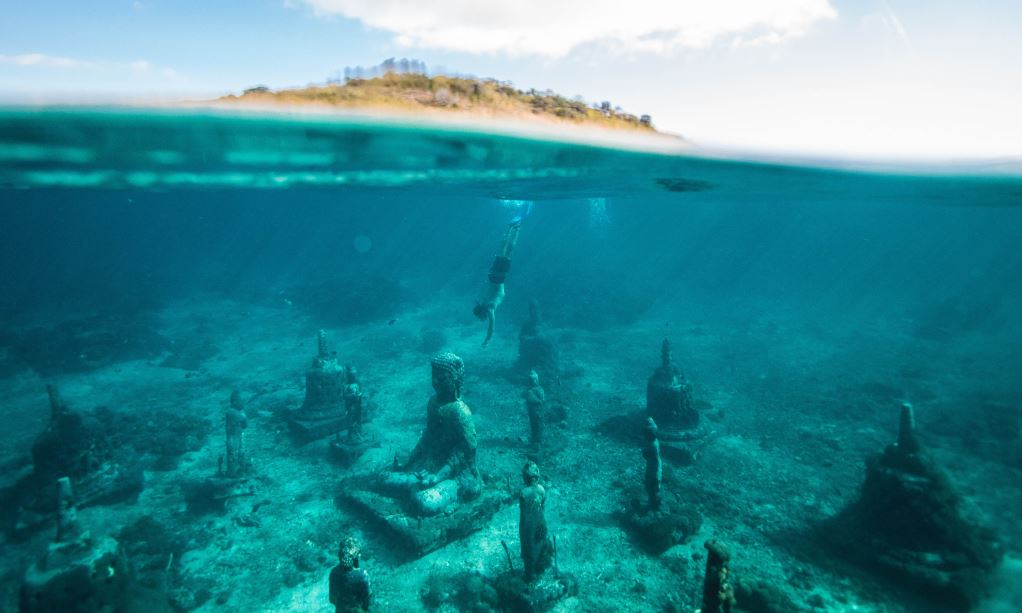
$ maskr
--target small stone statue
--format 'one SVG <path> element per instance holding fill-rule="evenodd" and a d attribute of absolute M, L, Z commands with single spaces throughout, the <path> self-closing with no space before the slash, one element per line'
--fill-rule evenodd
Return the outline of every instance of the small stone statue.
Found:
<path fill-rule="evenodd" d="M 539 483 L 540 473 L 537 465 L 530 461 L 525 464 L 522 473 L 525 486 L 520 492 L 519 497 L 520 516 L 519 531 L 521 546 L 521 555 L 524 566 L 524 577 L 527 582 L 531 582 L 539 578 L 551 565 L 553 554 L 553 546 L 548 531 L 545 518 L 545 507 L 546 495 L 545 488 Z"/>
<path fill-rule="evenodd" d="M 662 362 L 649 379 L 647 387 L 647 416 L 655 419 L 660 426 L 672 429 L 686 430 L 695 428 L 699 422 L 699 414 L 693 406 L 690 387 L 686 382 L 680 370 L 673 361 L 670 342 L 664 338 L 661 352 Z"/>
<path fill-rule="evenodd" d="M 537 449 L 543 444 L 543 416 L 546 397 L 544 389 L 540 384 L 539 376 L 535 370 L 529 371 L 529 380 L 530 386 L 523 394 L 527 408 L 530 425 L 530 444 Z"/>
<path fill-rule="evenodd" d="M 55 543 L 65 543 L 75 540 L 81 536 L 81 530 L 77 518 L 77 510 L 74 504 L 74 500 L 71 481 L 68 477 L 62 477 L 58 481 L 57 529 Z"/>
<path fill-rule="evenodd" d="M 365 570 L 360 568 L 361 548 L 357 540 L 351 537 L 347 537 L 340 542 L 338 557 L 339 564 L 333 568 L 329 576 L 329 598 L 335 609 L 335 613 L 364 613 L 369 610 L 371 597 L 371 586 L 369 577 Z"/>
<path fill-rule="evenodd" d="M 371 447 L 380 445 L 376 442 L 368 439 L 364 436 L 363 427 L 365 420 L 365 408 L 364 395 L 355 367 L 348 365 L 345 369 L 345 386 L 343 392 L 345 408 L 345 424 L 347 428 L 347 436 L 342 440 L 339 430 L 330 445 L 331 456 L 335 461 L 344 466 L 349 466 L 359 458 Z"/>
<path fill-rule="evenodd" d="M 432 383 L 435 393 L 427 403 L 426 428 L 405 464 L 384 477 L 383 484 L 397 490 L 410 493 L 412 503 L 419 514 L 429 516 L 453 510 L 459 500 L 474 499 L 482 489 L 482 481 L 476 465 L 477 436 L 471 410 L 461 399 L 465 368 L 462 359 L 453 353 L 441 353 L 432 358 Z"/>
<path fill-rule="evenodd" d="M 230 397 L 230 405 L 225 414 L 226 448 L 226 477 L 236 477 L 246 473 L 248 466 L 248 461 L 245 454 L 243 442 L 243 433 L 249 423 L 245 414 L 239 391 L 233 390 Z"/>
<path fill-rule="evenodd" d="M 703 586 L 702 613 L 729 613 L 735 603 L 730 577 L 729 563 L 731 554 L 726 546 L 715 540 L 709 540 L 703 545 L 708 551 L 705 577 Z"/>
<path fill-rule="evenodd" d="M 347 365 L 345 369 L 346 384 L 344 390 L 344 399 L 348 424 L 348 443 L 355 445 L 361 444 L 363 433 L 363 395 L 355 366 Z"/>
<path fill-rule="evenodd" d="M 658 430 L 656 423 L 652 418 L 647 418 L 645 433 L 645 443 L 642 450 L 642 454 L 645 461 L 644 485 L 648 496 L 650 509 L 654 511 L 659 511 L 662 503 L 661 495 L 662 475 L 662 462 L 660 450 L 660 444 L 657 436 Z"/>

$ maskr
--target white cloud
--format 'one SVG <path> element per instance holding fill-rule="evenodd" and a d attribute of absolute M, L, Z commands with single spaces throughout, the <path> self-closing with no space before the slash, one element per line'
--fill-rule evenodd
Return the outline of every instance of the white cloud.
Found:
<path fill-rule="evenodd" d="M 49 55 L 38 53 L 25 53 L 27 54 L 5 55 L 0 53 L 0 64 L 22 66 L 34 66 L 64 68 L 80 68 L 92 66 L 92 63 L 70 58 Z"/>
<path fill-rule="evenodd" d="M 465 52 L 562 57 L 581 46 L 591 44 L 608 44 L 619 50 L 663 54 L 686 48 L 705 48 L 720 42 L 738 45 L 774 44 L 806 34 L 818 22 L 836 18 L 837 13 L 828 0 L 557 0 L 520 0 L 514 1 L 462 0 L 301 0 L 321 16 L 337 15 L 360 21 L 369 27 L 393 33 L 397 42 L 403 45 Z"/>

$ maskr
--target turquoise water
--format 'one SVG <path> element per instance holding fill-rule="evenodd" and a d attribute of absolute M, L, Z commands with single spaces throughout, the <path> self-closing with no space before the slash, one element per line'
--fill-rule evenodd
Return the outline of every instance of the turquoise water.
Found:
<path fill-rule="evenodd" d="M 9 434 L 1 446 L 4 493 L 4 609 L 14 607 L 23 573 L 52 539 L 52 519 L 29 526 L 22 512 L 33 483 L 33 441 L 48 425 L 46 384 L 58 384 L 71 407 L 95 416 L 110 452 L 146 474 L 138 496 L 88 505 L 78 513 L 94 534 L 116 534 L 146 596 L 181 610 L 330 610 L 325 587 L 340 536 L 354 533 L 363 543 L 379 610 L 480 610 L 505 606 L 462 585 L 466 573 L 493 578 L 507 567 L 502 538 L 517 556 L 517 511 L 511 505 L 466 538 L 422 555 L 400 556 L 375 525 L 334 498 L 342 478 L 388 467 L 395 453 L 409 452 L 423 426 L 431 353 L 444 347 L 465 358 L 465 400 L 474 408 L 482 471 L 515 481 L 528 451 L 518 330 L 537 301 L 562 364 L 544 386 L 569 417 L 552 428 L 557 452 L 542 457 L 560 571 L 574 575 L 578 589 L 555 610 L 692 610 L 700 605 L 704 540 L 729 542 L 740 608 L 767 594 L 786 603 L 767 610 L 902 611 L 1018 606 L 1022 439 L 1022 176 L 1009 165 L 800 165 L 654 153 L 363 120 L 137 110 L 0 110 L 0 393 Z M 928 599 L 931 587 L 835 546 L 817 533 L 859 496 L 864 460 L 895 441 L 901 402 L 914 403 L 920 438 L 949 477 L 970 522 L 992 528 L 1005 563 L 982 571 L 982 586 Z M 698 531 L 654 554 L 642 548 L 617 516 L 642 473 L 641 445 L 602 426 L 643 409 L 647 379 L 659 363 L 661 339 L 669 338 L 707 426 L 687 461 L 666 457 L 665 486 L 676 506 L 701 517 Z M 373 435 L 383 442 L 346 468 L 329 464 L 325 440 L 302 445 L 287 436 L 287 414 L 303 402 L 304 378 L 319 329 L 325 329 L 340 360 L 357 364 L 374 405 Z M 244 396 L 259 494 L 215 514 L 195 514 L 186 508 L 187 484 L 214 472 L 223 439 L 222 415 L 232 388 Z M 471 312 L 509 221 L 528 201 L 534 206 L 522 225 L 491 344 Z M 930 544 L 913 549 L 922 557 L 944 555 Z"/>

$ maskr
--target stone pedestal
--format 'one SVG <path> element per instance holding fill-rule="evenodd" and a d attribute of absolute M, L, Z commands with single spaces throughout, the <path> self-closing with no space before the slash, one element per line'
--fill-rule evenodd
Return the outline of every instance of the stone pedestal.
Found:
<path fill-rule="evenodd" d="M 379 489 L 379 481 L 372 477 L 357 477 L 344 481 L 338 501 L 370 521 L 384 539 L 402 551 L 411 559 L 415 559 L 475 532 L 486 526 L 497 511 L 511 502 L 511 495 L 504 488 L 488 486 L 473 500 L 461 502 L 452 512 L 429 517 L 416 517 L 413 510 Z"/>

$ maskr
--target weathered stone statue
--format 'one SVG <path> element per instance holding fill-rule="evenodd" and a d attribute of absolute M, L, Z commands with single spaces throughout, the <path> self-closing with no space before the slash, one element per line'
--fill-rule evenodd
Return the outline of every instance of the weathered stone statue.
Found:
<path fill-rule="evenodd" d="M 643 485 L 646 494 L 644 502 L 636 486 L 627 488 L 626 506 L 618 515 L 624 526 L 633 537 L 650 552 L 660 554 L 676 544 L 682 543 L 698 531 L 702 521 L 697 509 L 677 503 L 668 506 L 663 499 L 663 465 L 657 423 L 651 418 L 647 418 L 643 431 L 642 455 L 644 460 Z"/>
<path fill-rule="evenodd" d="M 451 511 L 460 500 L 470 500 L 479 494 L 482 484 L 476 464 L 477 437 L 471 411 L 461 399 L 461 391 L 464 379 L 464 362 L 454 353 L 441 353 L 432 358 L 432 383 L 435 393 L 427 403 L 426 428 L 407 461 L 397 469 L 383 477 L 386 485 L 408 495 L 416 513 L 425 517 Z"/>
<path fill-rule="evenodd" d="M 645 463 L 644 482 L 651 510 L 658 511 L 661 507 L 661 491 L 663 466 L 660 451 L 660 444 L 657 436 L 658 428 L 653 418 L 647 418 L 645 433 L 646 440 L 642 452 Z"/>
<path fill-rule="evenodd" d="M 494 514 L 503 506 L 512 502 L 513 497 L 504 484 L 493 481 L 486 483 L 481 476 L 476 463 L 477 437 L 471 411 L 461 398 L 465 367 L 461 358 L 452 353 L 440 353 L 431 359 L 433 393 L 426 406 L 426 428 L 406 462 L 400 462 L 396 456 L 390 470 L 369 472 L 345 477 L 338 500 L 370 521 L 373 526 L 386 532 L 390 543 L 402 545 L 408 554 L 417 557 L 464 537 L 488 525 Z"/>
<path fill-rule="evenodd" d="M 230 405 L 225 413 L 226 455 L 226 477 L 236 477 L 248 471 L 248 460 L 245 453 L 243 441 L 243 434 L 248 424 L 247 418 L 238 390 L 233 390 L 230 399 Z"/>
<path fill-rule="evenodd" d="M 347 537 L 341 541 L 338 554 L 338 565 L 333 568 L 329 576 L 329 601 L 334 605 L 336 613 L 364 613 L 369 610 L 372 593 L 369 576 L 364 569 L 360 568 L 361 547 L 353 537 Z"/>
<path fill-rule="evenodd" d="M 699 423 L 699 414 L 693 406 L 690 388 L 680 370 L 673 361 L 670 342 L 664 338 L 661 354 L 662 360 L 661 366 L 654 371 L 647 384 L 647 416 L 652 418 L 663 428 L 670 430 L 686 430 L 695 428 Z"/>
<path fill-rule="evenodd" d="M 331 456 L 342 465 L 347 466 L 351 464 L 361 456 L 369 448 L 380 444 L 369 440 L 364 434 L 363 426 L 365 421 L 364 395 L 355 367 L 348 365 L 345 369 L 345 385 L 343 393 L 346 415 L 347 435 L 343 440 L 339 431 L 331 443 Z"/>
<path fill-rule="evenodd" d="M 704 546 L 707 550 L 707 561 L 703 587 L 703 593 L 701 613 L 729 613 L 735 603 L 733 587 L 731 583 L 729 565 L 731 555 L 729 549 L 721 543 L 715 540 L 710 540 L 705 542 Z"/>
<path fill-rule="evenodd" d="M 537 464 L 529 460 L 523 469 L 522 474 L 525 486 L 519 493 L 519 503 L 520 511 L 519 532 L 525 580 L 529 582 L 536 580 L 550 567 L 553 556 L 553 545 L 547 527 L 545 516 L 546 491 L 539 482 L 540 474 Z"/>
<path fill-rule="evenodd" d="M 20 610 L 24 612 L 77 611 L 121 611 L 126 605 L 125 597 L 130 587 L 126 561 L 116 540 L 110 537 L 93 539 L 88 531 L 83 532 L 78 524 L 70 479 L 62 476 L 57 483 L 57 529 L 55 541 L 49 545 L 46 554 L 29 568 L 25 575 L 20 594 Z"/>
<path fill-rule="evenodd" d="M 558 346 L 542 320 L 537 302 L 531 301 L 529 307 L 529 317 L 522 325 L 519 332 L 519 365 L 522 370 L 532 369 L 538 372 L 546 379 L 553 380 L 561 375 L 560 353 Z"/>
<path fill-rule="evenodd" d="M 348 425 L 348 442 L 354 444 L 361 444 L 363 429 L 363 395 L 355 367 L 348 364 L 345 368 L 345 378 L 344 399 Z"/>
<path fill-rule="evenodd" d="M 901 407 L 899 432 L 897 442 L 866 461 L 866 475 L 860 497 L 835 518 L 821 527 L 820 536 L 837 551 L 867 568 L 914 586 L 943 605 L 966 610 L 972 609 L 985 593 L 990 575 L 1000 560 L 1002 553 L 993 533 L 964 517 L 958 496 L 948 477 L 921 443 L 916 432 L 913 406 L 906 403 Z"/>
<path fill-rule="evenodd" d="M 537 450 L 543 445 L 544 416 L 544 408 L 546 400 L 546 395 L 544 390 L 540 383 L 539 376 L 535 370 L 529 372 L 529 387 L 523 394 L 525 401 L 529 419 L 530 427 L 530 443 L 533 448 Z"/>
<path fill-rule="evenodd" d="M 306 372 L 306 387 L 303 405 L 290 416 L 290 423 L 294 432 L 301 438 L 307 440 L 321 439 L 347 427 L 344 394 L 346 383 L 346 373 L 336 358 L 330 354 L 327 345 L 325 331 L 320 330 L 317 339 L 317 356 L 313 359 L 311 367 Z"/>
<path fill-rule="evenodd" d="M 248 422 L 238 390 L 234 390 L 231 394 L 228 408 L 225 412 L 225 454 L 218 457 L 216 474 L 201 481 L 186 483 L 183 489 L 188 507 L 192 512 L 200 513 L 212 511 L 221 513 L 225 511 L 229 500 L 253 496 L 255 492 L 255 484 L 252 478 L 253 468 L 244 446 L 244 431 L 247 427 Z"/>

